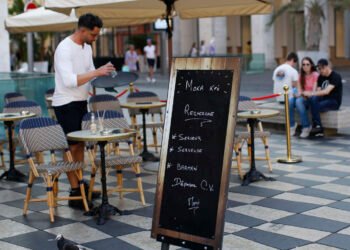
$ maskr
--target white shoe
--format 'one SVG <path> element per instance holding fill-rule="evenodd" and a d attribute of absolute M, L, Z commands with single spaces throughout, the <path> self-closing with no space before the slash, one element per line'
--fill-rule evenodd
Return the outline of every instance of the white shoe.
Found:
<path fill-rule="evenodd" d="M 297 124 L 295 124 L 295 125 L 290 127 L 290 136 L 295 136 L 296 132 Z"/>
<path fill-rule="evenodd" d="M 149 77 L 146 78 L 147 82 L 151 82 L 151 78 Z"/>
<path fill-rule="evenodd" d="M 151 81 L 153 82 L 151 83 L 153 83 L 157 82 L 156 81 L 155 77 L 154 79 L 153 77 Z"/>
<path fill-rule="evenodd" d="M 300 135 L 300 138 L 305 138 L 309 137 L 311 129 L 312 129 L 312 126 L 308 126 L 310 127 L 302 128 L 302 131 Z"/>

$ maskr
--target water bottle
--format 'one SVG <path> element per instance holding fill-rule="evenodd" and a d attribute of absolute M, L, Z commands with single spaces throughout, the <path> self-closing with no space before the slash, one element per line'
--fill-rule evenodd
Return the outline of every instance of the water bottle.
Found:
<path fill-rule="evenodd" d="M 90 130 L 92 134 L 96 134 L 97 130 L 97 126 L 95 118 L 95 115 L 92 111 L 91 116 Z"/>

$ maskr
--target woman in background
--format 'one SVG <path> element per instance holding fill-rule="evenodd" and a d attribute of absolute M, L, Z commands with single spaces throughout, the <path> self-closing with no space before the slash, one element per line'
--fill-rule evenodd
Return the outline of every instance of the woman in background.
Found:
<path fill-rule="evenodd" d="M 310 57 L 305 57 L 302 59 L 302 63 L 300 71 L 299 80 L 297 88 L 293 88 L 293 96 L 289 98 L 290 125 L 291 136 L 295 135 L 295 133 L 297 126 L 295 122 L 294 113 L 294 108 L 296 108 L 300 116 L 301 123 L 302 127 L 302 131 L 299 138 L 307 138 L 309 135 L 312 127 L 309 122 L 308 113 L 307 106 L 308 108 L 308 98 L 303 96 L 302 95 L 303 91 L 310 91 L 312 92 L 316 90 L 318 75 L 319 77 L 316 67 L 314 63 Z"/>

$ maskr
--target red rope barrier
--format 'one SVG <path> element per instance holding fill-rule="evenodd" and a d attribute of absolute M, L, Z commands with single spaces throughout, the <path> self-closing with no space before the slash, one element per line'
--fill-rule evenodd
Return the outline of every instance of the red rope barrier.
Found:
<path fill-rule="evenodd" d="M 134 89 L 136 92 L 140 92 L 140 90 L 138 88 L 134 87 Z"/>
<path fill-rule="evenodd" d="M 262 100 L 274 98 L 279 96 L 282 94 L 270 94 L 272 95 L 268 95 L 259 97 L 254 97 L 250 99 L 254 101 L 261 100 Z"/>
<path fill-rule="evenodd" d="M 115 96 L 118 98 L 122 96 L 127 92 L 128 92 L 128 89 L 126 89 L 124 90 L 120 93 L 117 95 Z"/>
<path fill-rule="evenodd" d="M 160 100 L 160 102 L 165 102 L 166 104 L 167 100 Z"/>
<path fill-rule="evenodd" d="M 88 92 L 89 96 L 93 96 L 95 95 L 91 92 Z"/>

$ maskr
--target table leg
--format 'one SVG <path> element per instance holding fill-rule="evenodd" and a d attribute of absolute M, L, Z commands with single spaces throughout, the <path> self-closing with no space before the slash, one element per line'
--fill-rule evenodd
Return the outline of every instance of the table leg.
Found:
<path fill-rule="evenodd" d="M 146 114 L 148 110 L 149 109 L 140 109 L 140 110 L 142 114 L 143 133 L 143 152 L 139 155 L 142 157 L 143 161 L 159 161 L 159 158 L 155 156 L 151 153 L 148 151 L 147 147 L 146 130 Z"/>
<path fill-rule="evenodd" d="M 19 171 L 15 169 L 15 159 L 14 161 L 15 155 L 15 149 L 13 143 L 12 129 L 13 125 L 13 121 L 5 121 L 4 123 L 7 128 L 9 144 L 9 148 L 10 164 L 9 169 L 3 173 L 0 177 L 0 179 L 6 177 L 7 180 L 12 181 L 22 182 L 26 182 L 26 176 L 22 173 Z"/>
<path fill-rule="evenodd" d="M 99 142 L 101 162 L 101 174 L 102 196 L 102 202 L 100 206 L 96 207 L 90 211 L 85 213 L 85 215 L 90 216 L 98 215 L 97 223 L 98 225 L 102 225 L 106 223 L 106 221 L 110 215 L 114 215 L 117 213 L 121 215 L 123 214 L 123 211 L 122 211 L 116 207 L 111 205 L 108 201 L 107 188 L 106 182 L 105 155 L 105 148 L 106 142 Z"/>
<path fill-rule="evenodd" d="M 275 179 L 270 177 L 267 177 L 256 169 L 255 160 L 255 151 L 254 132 L 256 121 L 256 119 L 248 119 L 248 123 L 250 128 L 251 148 L 251 164 L 249 172 L 246 173 L 243 179 L 243 181 L 242 186 L 246 186 L 250 184 L 252 182 L 258 181 L 261 179 L 272 181 L 276 180 Z"/>

